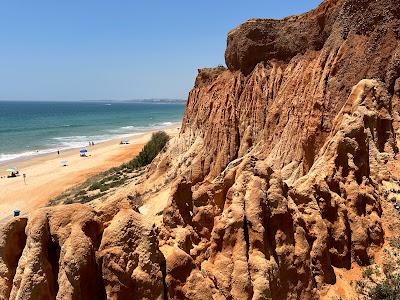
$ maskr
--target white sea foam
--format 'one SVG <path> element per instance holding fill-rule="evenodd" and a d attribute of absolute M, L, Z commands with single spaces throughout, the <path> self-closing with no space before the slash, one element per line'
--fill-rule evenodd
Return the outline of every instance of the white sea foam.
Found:
<path fill-rule="evenodd" d="M 135 136 L 143 134 L 149 131 L 161 129 L 167 126 L 179 123 L 169 122 L 163 122 L 161 123 L 155 123 L 148 126 L 125 126 L 115 129 L 107 130 L 108 134 L 96 135 L 91 136 L 85 135 L 65 136 L 52 138 L 52 141 L 48 144 L 48 148 L 9 154 L 7 153 L 0 153 L 0 163 L 17 160 L 33 156 L 41 155 L 55 152 L 59 150 L 60 151 L 88 146 L 90 140 L 96 143 L 96 144 L 119 138 L 126 138 L 131 136 Z M 64 125 L 66 128 L 72 125 Z"/>
<path fill-rule="evenodd" d="M 174 124 L 179 124 L 176 122 L 163 122 L 161 123 L 156 123 L 150 124 L 147 126 L 132 126 L 134 125 L 124 126 L 116 129 L 112 129 L 108 130 L 108 132 L 113 134 L 117 134 L 117 138 L 118 137 L 122 134 L 127 134 L 131 135 L 134 133 L 142 134 L 143 133 L 154 130 L 161 129 L 166 128 L 164 127 L 170 126 Z"/>
<path fill-rule="evenodd" d="M 7 154 L 1 153 L 0 156 L 0 163 L 17 160 L 23 158 L 40 155 L 56 152 L 59 149 L 48 148 L 50 149 L 45 149 L 33 151 L 29 151 L 18 153 L 11 154 Z"/>
<path fill-rule="evenodd" d="M 65 150 L 67 149 L 83 147 L 87 146 L 89 142 L 101 143 L 112 139 L 116 137 L 115 135 L 105 134 L 107 135 L 98 135 L 88 136 L 84 135 L 74 136 L 70 136 L 58 137 L 52 139 L 55 141 L 48 146 L 56 147 L 61 150 Z"/>
<path fill-rule="evenodd" d="M 0 156 L 0 162 L 11 161 L 18 158 L 26 156 L 33 155 L 33 152 L 22 152 L 24 153 L 14 154 L 5 154 L 1 153 Z"/>

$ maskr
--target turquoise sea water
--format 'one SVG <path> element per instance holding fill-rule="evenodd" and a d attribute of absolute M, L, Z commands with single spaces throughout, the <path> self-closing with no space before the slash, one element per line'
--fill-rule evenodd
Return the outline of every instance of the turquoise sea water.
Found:
<path fill-rule="evenodd" d="M 184 103 L 104 102 L 53 102 L 11 101 L 0 101 L 0 163 L 18 158 L 88 145 L 88 141 L 100 142 L 123 136 L 138 134 L 171 125 L 182 120 L 184 108 Z"/>

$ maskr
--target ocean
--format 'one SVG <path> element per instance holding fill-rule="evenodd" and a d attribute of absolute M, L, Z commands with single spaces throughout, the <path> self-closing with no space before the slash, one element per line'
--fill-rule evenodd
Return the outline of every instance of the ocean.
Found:
<path fill-rule="evenodd" d="M 0 163 L 34 155 L 38 155 L 67 149 L 85 146 L 91 141 L 97 143 L 125 136 L 138 134 L 172 125 L 181 121 L 184 109 L 184 103 L 134 102 L 106 102 L 82 101 L 60 102 L 6 101 L 0 101 Z"/>

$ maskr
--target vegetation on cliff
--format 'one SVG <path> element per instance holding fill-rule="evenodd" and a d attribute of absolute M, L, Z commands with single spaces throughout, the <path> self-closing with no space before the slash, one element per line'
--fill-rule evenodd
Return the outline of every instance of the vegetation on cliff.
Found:
<path fill-rule="evenodd" d="M 143 167 L 147 165 L 152 162 L 155 157 L 160 153 L 165 146 L 169 139 L 169 136 L 165 132 L 161 131 L 152 134 L 151 140 L 147 143 L 138 155 L 129 162 L 121 167 L 130 170 L 132 170 Z"/>
<path fill-rule="evenodd" d="M 50 200 L 49 205 L 53 205 L 61 203 L 67 204 L 78 203 L 86 203 L 105 196 L 111 191 L 130 181 L 143 173 L 142 168 L 147 166 L 164 148 L 170 138 L 163 130 L 152 134 L 151 138 L 145 145 L 138 155 L 134 157 L 131 161 L 118 167 L 106 171 L 92 177 L 87 180 L 82 184 L 78 186 L 68 190 L 51 201 Z"/>

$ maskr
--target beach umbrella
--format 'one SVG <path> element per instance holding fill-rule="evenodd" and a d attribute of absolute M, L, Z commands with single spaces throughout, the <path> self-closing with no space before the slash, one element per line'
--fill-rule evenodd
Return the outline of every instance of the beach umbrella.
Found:
<path fill-rule="evenodd" d="M 80 152 L 81 153 L 85 153 L 89 151 L 85 149 L 81 149 Z"/>
<path fill-rule="evenodd" d="M 67 166 L 68 165 L 68 161 L 66 160 L 64 160 L 59 163 L 63 166 Z"/>
<path fill-rule="evenodd" d="M 17 171 L 17 167 L 13 166 L 9 166 L 11 167 L 8 167 L 6 171 L 10 172 L 14 172 Z"/>

